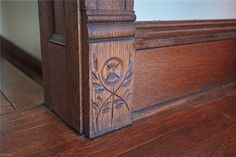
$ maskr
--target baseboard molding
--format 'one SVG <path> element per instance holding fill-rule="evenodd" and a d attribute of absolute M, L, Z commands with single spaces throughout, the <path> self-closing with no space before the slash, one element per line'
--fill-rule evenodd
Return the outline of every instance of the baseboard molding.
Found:
<path fill-rule="evenodd" d="M 1 45 L 1 55 L 13 64 L 28 76 L 33 80 L 39 84 L 42 85 L 42 66 L 41 61 L 28 54 L 27 52 L 20 48 L 10 41 L 5 38 L 1 36 L 0 35 Z"/>
<path fill-rule="evenodd" d="M 154 115 L 159 114 L 174 112 L 180 111 L 186 108 L 190 108 L 195 106 L 198 105 L 205 104 L 206 102 L 213 101 L 220 99 L 226 96 L 229 96 L 235 92 L 236 86 L 236 82 L 230 82 L 223 85 L 210 88 L 203 91 L 199 91 L 199 92 L 187 95 L 182 97 L 176 98 L 172 100 L 148 107 L 142 110 L 134 112 L 133 115 L 133 119 L 136 121 L 145 118 L 145 117 Z"/>

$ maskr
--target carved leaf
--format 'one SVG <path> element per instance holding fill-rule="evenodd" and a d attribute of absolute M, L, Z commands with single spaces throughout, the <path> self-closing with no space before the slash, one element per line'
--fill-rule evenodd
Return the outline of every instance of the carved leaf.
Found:
<path fill-rule="evenodd" d="M 93 109 L 98 110 L 99 106 L 99 104 L 95 102 L 92 102 L 92 107 Z"/>
<path fill-rule="evenodd" d="M 105 114 L 109 112 L 110 110 L 110 105 L 109 107 L 110 103 L 111 102 L 106 102 L 106 103 L 103 108 L 102 111 L 103 114 Z"/>
<path fill-rule="evenodd" d="M 128 73 L 131 73 L 132 71 L 132 63 L 130 63 L 128 67 Z"/>
<path fill-rule="evenodd" d="M 128 87 L 131 83 L 131 79 L 129 79 L 129 80 L 125 82 L 122 86 L 124 87 Z"/>
<path fill-rule="evenodd" d="M 103 88 L 97 88 L 99 89 L 95 89 L 95 92 L 98 94 L 102 94 L 103 93 L 105 89 Z"/>
<path fill-rule="evenodd" d="M 98 58 L 94 59 L 93 64 L 94 64 L 94 68 L 97 72 L 98 70 L 98 59 L 96 59 Z"/>
<path fill-rule="evenodd" d="M 132 65 L 131 57 L 131 53 L 129 56 L 129 65 Z"/>
<path fill-rule="evenodd" d="M 132 78 L 133 72 L 132 70 L 131 72 L 127 74 L 126 79 L 127 80 Z"/>
<path fill-rule="evenodd" d="M 98 78 L 94 72 L 92 72 L 92 80 L 93 80 L 97 81 L 98 79 Z"/>
<path fill-rule="evenodd" d="M 121 108 L 124 103 L 121 99 L 118 99 L 114 100 L 114 102 L 116 109 L 117 109 Z"/>
<path fill-rule="evenodd" d="M 97 98 L 97 102 L 100 106 L 102 103 L 102 99 L 99 95 Z"/>
<path fill-rule="evenodd" d="M 105 114 L 109 112 L 110 110 L 109 106 L 108 108 L 104 108 L 102 111 L 103 114 Z"/>
<path fill-rule="evenodd" d="M 96 82 L 94 82 L 92 83 L 94 88 L 100 88 L 101 86 L 102 85 Z"/>
<path fill-rule="evenodd" d="M 124 99 L 127 101 L 130 99 L 132 94 L 131 93 L 129 90 L 127 90 L 124 95 Z"/>

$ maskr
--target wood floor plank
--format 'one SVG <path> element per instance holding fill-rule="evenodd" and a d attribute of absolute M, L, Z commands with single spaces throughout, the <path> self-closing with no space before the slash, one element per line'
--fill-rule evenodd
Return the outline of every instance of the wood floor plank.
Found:
<path fill-rule="evenodd" d="M 201 114 L 204 118 L 196 123 L 197 122 L 193 123 L 189 126 L 182 128 L 179 130 L 161 138 L 158 138 L 148 143 L 138 147 L 120 156 L 128 156 L 133 155 L 138 157 L 153 156 L 157 156 L 176 157 L 183 156 L 190 157 L 194 156 L 198 157 L 202 154 L 207 155 L 209 150 L 213 153 L 217 151 L 213 145 L 218 145 L 219 148 L 224 145 L 228 140 L 223 137 L 227 135 L 235 141 L 236 141 L 236 108 L 234 104 L 236 102 L 231 102 L 231 107 L 229 107 L 225 110 L 217 113 L 219 114 L 212 116 Z M 196 150 L 195 152 L 188 151 L 194 147 L 198 147 L 200 144 L 205 145 L 201 149 Z M 205 147 L 210 141 L 214 142 L 211 146 Z M 223 140 L 227 141 L 218 141 L 219 136 Z M 235 155 L 236 155 L 236 150 L 234 151 Z M 215 112 L 214 110 L 211 112 Z M 214 140 L 211 139 L 214 138 Z M 210 155 L 213 156 L 215 155 Z"/>
<path fill-rule="evenodd" d="M 218 133 L 207 138 L 203 141 L 198 143 L 199 144 L 192 149 L 186 150 L 184 154 L 181 156 L 185 157 L 189 157 L 189 155 L 190 155 L 194 157 L 204 156 L 215 157 L 235 157 L 236 155 L 236 147 L 232 147 L 235 146 L 236 138 L 236 126 L 235 121 L 234 124 L 230 127 L 225 128 L 227 129 L 223 129 Z"/>
<path fill-rule="evenodd" d="M 71 141 L 68 145 L 64 143 L 56 146 L 52 149 L 46 149 L 31 156 L 56 156 L 62 154 L 65 156 L 99 156 L 104 157 L 109 156 L 117 156 L 130 151 L 135 150 L 141 146 L 142 146 L 162 138 L 183 131 L 183 137 L 179 138 L 181 141 L 181 138 L 187 138 L 191 143 L 191 136 L 194 136 L 197 132 L 200 136 L 202 133 L 203 138 L 210 134 L 216 133 L 225 127 L 229 127 L 233 122 L 230 123 L 224 122 L 225 118 L 221 113 L 225 113 L 232 116 L 235 123 L 235 106 L 236 98 L 236 94 L 229 96 L 217 101 L 199 105 L 187 110 L 168 115 L 169 114 L 157 115 L 153 116 L 149 118 L 142 120 L 136 123 L 132 126 L 126 128 L 107 135 L 94 140 L 90 140 L 83 137 L 79 137 L 78 141 L 85 141 L 78 143 L 75 141 Z M 169 150 L 170 144 L 174 141 L 169 141 L 161 140 L 164 142 L 159 145 L 165 147 L 166 147 L 166 153 L 170 153 L 176 149 Z M 208 134 L 204 132 L 208 129 L 203 127 L 206 126 L 213 126 Z M 196 146 L 200 141 L 201 137 L 197 138 L 196 136 L 195 141 Z M 185 133 L 192 129 L 193 135 Z M 190 147 L 187 145 L 181 149 L 184 150 Z M 55 151 L 63 149 L 59 154 Z M 218 126 L 218 120 L 222 119 Z M 203 122 L 205 124 L 201 127 L 200 127 Z M 132 153 L 127 156 L 133 156 Z M 165 156 L 165 154 L 161 154 L 160 156 Z M 177 145 L 173 145 L 174 148 Z M 62 148 L 65 146 L 65 149 Z M 232 127 L 236 127 L 235 125 Z"/>
<path fill-rule="evenodd" d="M 4 58 L 0 57 L 1 65 L 1 90 L 8 99 L 12 105 L 13 104 L 15 107 L 17 111 L 22 110 L 30 108 L 36 105 L 42 104 L 43 102 L 43 91 L 42 87 L 37 84 L 37 83 L 33 81 L 28 77 L 11 64 L 6 60 Z"/>
<path fill-rule="evenodd" d="M 219 97 L 213 92 L 207 101 L 197 101 L 189 107 L 184 107 L 179 110 L 155 114 L 149 117 L 136 122 L 132 125 L 93 140 L 80 136 L 53 113 L 48 108 L 43 105 L 37 105 L 41 100 L 41 94 L 33 93 L 31 98 L 39 96 L 40 97 L 32 101 L 26 97 L 31 97 L 29 93 L 39 88 L 37 87 L 25 87 L 16 84 L 22 83 L 26 85 L 27 81 L 21 77 L 17 81 L 12 78 L 4 83 L 9 83 L 11 87 L 7 89 L 5 84 L 5 91 L 10 101 L 16 104 L 16 111 L 12 112 L 8 109 L 4 110 L 8 113 L 0 115 L 0 137 L 1 155 L 15 156 L 20 157 L 50 157 L 65 156 L 71 157 L 75 156 L 82 157 L 90 157 L 135 156 L 181 157 L 196 157 L 200 156 L 217 157 L 236 157 L 236 88 L 231 88 Z M 9 101 L 2 95 L 1 101 L 9 105 Z M 17 94 L 21 88 L 28 88 L 22 90 L 23 94 L 18 97 Z M 13 84 L 20 88 L 12 88 Z M 19 77 L 18 72 L 14 72 L 13 77 L 16 73 Z M 5 72 L 9 74 L 12 72 Z M 6 61 L 4 64 L 8 64 Z M 22 78 L 23 82 L 20 81 Z"/>
<path fill-rule="evenodd" d="M 3 94 L 1 91 L 0 96 L 0 115 L 4 114 L 9 113 L 15 110 L 15 109 L 12 105 Z"/>
<path fill-rule="evenodd" d="M 11 154 L 14 156 L 25 156 L 43 149 L 47 148 L 76 139 L 77 135 L 74 131 L 67 127 L 62 121 L 46 108 L 43 106 L 34 108 L 29 111 L 25 111 L 24 114 L 18 113 L 22 115 L 22 119 L 16 116 L 9 116 L 3 117 L 4 122 L 1 123 L 1 129 L 0 127 L 1 135 L 1 146 L 2 150 L 1 151 L 5 154 Z M 11 121 L 6 121 L 7 118 Z M 32 116 L 31 113 L 35 113 Z M 16 119 L 12 118 L 15 117 Z"/>

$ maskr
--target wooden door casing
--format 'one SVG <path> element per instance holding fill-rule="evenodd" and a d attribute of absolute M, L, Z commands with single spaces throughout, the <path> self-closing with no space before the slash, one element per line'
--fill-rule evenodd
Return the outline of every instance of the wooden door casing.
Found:
<path fill-rule="evenodd" d="M 128 125 L 139 119 L 160 111 L 172 109 L 182 102 L 186 103 L 200 99 L 210 90 L 216 88 L 217 94 L 220 95 L 220 89 L 226 89 L 234 88 L 236 79 L 236 20 L 213 20 L 181 21 L 135 22 L 136 17 L 133 8 L 134 0 L 85 0 L 57 1 L 53 0 L 47 1 L 39 0 L 40 25 L 44 88 L 46 105 L 67 123 L 80 133 L 94 138 Z"/>

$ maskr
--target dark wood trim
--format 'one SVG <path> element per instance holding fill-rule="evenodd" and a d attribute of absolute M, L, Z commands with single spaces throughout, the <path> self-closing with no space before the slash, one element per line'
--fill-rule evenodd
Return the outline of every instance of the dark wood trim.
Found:
<path fill-rule="evenodd" d="M 133 107 L 134 111 L 144 110 L 152 106 L 158 105 L 162 106 L 163 103 L 170 101 L 174 101 L 176 98 L 185 97 L 189 95 L 204 91 L 209 88 L 223 85 L 224 84 L 236 80 L 236 57 L 235 53 L 236 47 L 236 38 L 231 40 L 224 40 L 211 42 L 207 42 L 195 44 L 181 45 L 175 46 L 141 50 L 136 51 L 135 61 L 135 69 L 134 92 L 134 97 L 133 101 L 135 105 Z"/>
<path fill-rule="evenodd" d="M 19 47 L 10 41 L 5 38 L 1 36 L 0 35 L 1 45 L 1 55 L 8 60 L 18 68 L 22 71 L 28 76 L 39 84 L 42 85 L 42 66 L 41 61 L 32 56 L 24 50 Z"/>
<path fill-rule="evenodd" d="M 137 50 L 163 47 L 179 45 L 198 43 L 205 42 L 221 40 L 232 39 L 236 39 L 236 20 L 198 20 L 194 21 L 164 21 L 148 22 L 150 21 L 144 22 L 136 22 L 136 48 Z"/>
<path fill-rule="evenodd" d="M 133 0 L 111 0 L 107 1 L 93 0 L 82 0 L 82 31 L 83 67 L 82 71 L 83 79 L 83 116 L 84 130 L 85 134 L 91 138 L 95 138 L 96 137 L 120 128 L 128 125 L 132 123 L 132 105 L 133 83 L 133 67 L 135 52 L 134 42 L 135 30 L 134 22 L 136 19 L 133 9 Z"/>
<path fill-rule="evenodd" d="M 82 111 L 81 104 L 82 100 L 81 93 L 81 79 L 80 71 L 81 65 L 80 32 L 80 10 L 79 12 L 80 5 L 79 1 L 75 0 L 63 1 L 65 0 L 49 0 L 47 1 L 43 0 L 39 0 L 39 9 L 40 31 L 42 54 L 43 74 L 44 92 L 45 104 L 57 114 L 61 118 L 69 125 L 82 134 Z"/>
<path fill-rule="evenodd" d="M 162 110 L 178 107 L 178 99 L 182 98 L 181 102 L 192 102 L 204 95 L 207 89 L 213 88 L 235 81 L 235 63 L 236 20 L 216 20 L 153 22 L 140 22 L 134 23 L 136 18 L 133 9 L 133 0 L 115 0 L 103 1 L 99 0 L 65 1 L 60 8 L 64 10 L 65 15 L 58 14 L 56 19 L 52 13 L 52 1 L 39 0 L 39 4 L 43 68 L 45 89 L 45 102 L 55 113 L 76 130 L 90 137 L 94 138 L 131 124 L 136 120 L 149 116 Z M 61 36 L 56 36 L 54 41 L 51 41 L 51 34 L 57 32 L 63 32 L 65 29 L 65 34 Z M 57 31 L 53 31 L 53 25 L 57 25 Z M 65 21 L 65 27 L 59 26 Z M 220 90 L 217 90 L 217 94 L 221 95 Z M 62 36 L 64 41 L 60 42 Z M 170 101 L 175 103 L 169 105 Z"/>
<path fill-rule="evenodd" d="M 178 110 L 182 110 L 185 108 L 189 108 L 195 105 L 195 104 L 199 104 L 213 100 L 217 100 L 215 99 L 220 98 L 223 96 L 226 96 L 231 94 L 236 88 L 236 82 L 234 81 L 229 83 L 228 83 L 218 86 L 211 87 L 207 89 L 194 93 L 190 94 L 180 97 L 161 103 L 146 108 L 138 111 L 133 112 L 133 116 L 134 120 L 135 121 L 139 120 L 148 116 L 169 112 L 174 112 Z"/>

